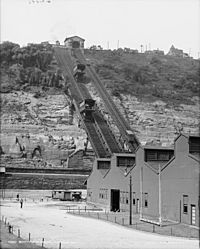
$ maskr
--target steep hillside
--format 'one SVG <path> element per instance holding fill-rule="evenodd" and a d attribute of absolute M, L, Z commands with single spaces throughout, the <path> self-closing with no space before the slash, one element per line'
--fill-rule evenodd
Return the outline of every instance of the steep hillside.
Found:
<path fill-rule="evenodd" d="M 159 143 L 163 145 L 171 145 L 179 132 L 194 133 L 199 133 L 199 90 L 200 74 L 199 61 L 188 58 L 183 58 L 161 55 L 132 54 L 121 51 L 96 51 L 86 50 L 85 55 L 89 63 L 94 66 L 106 88 L 113 98 L 118 108 L 131 125 L 141 143 L 143 144 L 150 143 Z M 117 133 L 117 129 L 112 119 L 107 112 L 91 81 L 87 86 L 91 94 L 98 104 L 113 129 Z"/>
<path fill-rule="evenodd" d="M 79 150 L 84 151 L 86 139 L 86 133 L 79 125 L 79 119 L 74 111 L 70 96 L 67 95 L 66 86 L 61 73 L 57 67 L 53 54 L 51 46 L 37 46 L 21 48 L 15 44 L 7 44 L 2 62 L 1 75 L 1 148 L 4 153 L 3 157 L 14 161 L 14 158 L 22 157 L 33 160 L 38 167 L 68 167 L 70 162 L 75 168 L 85 164 L 80 162 Z M 95 67 L 96 71 L 109 92 L 113 97 L 114 101 L 121 112 L 131 125 L 141 143 L 160 143 L 164 145 L 171 145 L 179 132 L 194 133 L 199 132 L 199 61 L 188 58 L 178 58 L 170 56 L 164 56 L 126 53 L 122 50 L 114 51 L 98 50 L 85 50 L 85 55 L 89 63 Z M 120 136 L 116 126 L 106 110 L 90 79 L 86 76 L 86 85 L 116 135 Z"/>
<path fill-rule="evenodd" d="M 122 93 L 134 96 L 144 101 L 151 102 L 157 100 L 161 100 L 174 105 L 181 104 L 193 104 L 196 102 L 191 98 L 194 96 L 199 96 L 200 69 L 199 65 L 199 61 L 191 58 L 185 58 L 163 55 L 150 55 L 142 53 L 134 54 L 127 53 L 120 50 L 118 51 L 106 51 L 102 50 L 98 51 L 85 50 L 85 56 L 89 59 L 90 63 L 94 65 L 97 72 L 104 82 L 106 86 L 110 91 L 112 95 L 119 97 Z"/>

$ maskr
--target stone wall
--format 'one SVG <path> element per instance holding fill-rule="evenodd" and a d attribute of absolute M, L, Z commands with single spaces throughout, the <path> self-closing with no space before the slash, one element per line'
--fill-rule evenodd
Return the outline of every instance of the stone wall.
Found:
<path fill-rule="evenodd" d="M 11 175 L 6 175 L 6 177 L 0 176 L 1 182 L 1 188 L 12 189 L 58 189 L 56 190 L 63 189 L 85 189 L 86 187 L 83 182 L 87 179 L 87 176 L 63 175 L 57 175 L 43 174 L 37 175 L 29 174 L 31 175 L 25 174 L 12 174 L 14 175 L 9 174 Z"/>

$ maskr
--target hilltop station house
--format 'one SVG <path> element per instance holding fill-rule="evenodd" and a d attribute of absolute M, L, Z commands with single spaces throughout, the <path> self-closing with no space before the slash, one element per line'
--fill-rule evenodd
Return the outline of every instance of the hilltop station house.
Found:
<path fill-rule="evenodd" d="M 86 41 L 82 38 L 78 36 L 73 36 L 71 37 L 67 37 L 64 41 L 65 46 L 70 49 L 77 48 L 84 49 L 84 41 Z"/>

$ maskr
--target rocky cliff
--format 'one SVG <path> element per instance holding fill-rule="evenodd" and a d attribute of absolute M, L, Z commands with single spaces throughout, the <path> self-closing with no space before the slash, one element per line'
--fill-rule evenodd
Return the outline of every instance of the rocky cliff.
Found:
<path fill-rule="evenodd" d="M 150 57 L 143 54 L 132 55 L 116 51 L 85 51 L 85 55 L 89 63 L 93 64 L 98 74 L 108 91 L 113 97 L 113 99 L 118 108 L 130 124 L 141 144 L 152 143 L 158 143 L 164 145 L 172 145 L 175 137 L 181 132 L 190 133 L 199 133 L 199 99 L 198 94 L 199 62 L 192 59 L 180 59 L 164 56 L 159 57 L 153 56 Z M 70 167 L 70 164 L 77 168 L 84 167 L 84 159 L 81 163 L 80 157 L 86 156 L 85 161 L 86 163 L 88 155 L 83 154 L 85 148 L 84 144 L 87 138 L 85 131 L 79 125 L 79 119 L 73 107 L 70 97 L 66 95 L 64 87 L 57 87 L 53 83 L 47 87 L 42 87 L 33 82 L 16 90 L 12 88 L 8 91 L 4 90 L 1 96 L 1 148 L 2 160 L 7 163 L 9 159 L 11 164 L 15 164 L 14 158 L 23 158 L 21 164 L 37 167 Z M 111 117 L 106 110 L 103 103 L 89 78 L 87 78 L 85 84 L 115 134 L 119 137 L 120 135 Z M 9 81 L 5 70 L 4 77 L 6 80 L 4 85 L 6 89 Z M 16 84 L 14 76 L 11 76 L 12 84 Z M 92 155 L 88 162 L 93 160 L 94 155 Z M 46 80 L 46 75 L 40 83 Z M 60 73 L 57 78 L 59 79 L 55 82 L 59 82 Z M 21 77 L 18 84 L 22 84 Z M 31 159 L 33 163 L 28 163 Z"/>

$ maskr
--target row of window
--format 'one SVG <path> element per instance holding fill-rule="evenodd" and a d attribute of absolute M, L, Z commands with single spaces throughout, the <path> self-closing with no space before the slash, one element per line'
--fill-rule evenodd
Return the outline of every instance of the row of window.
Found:
<path fill-rule="evenodd" d="M 130 167 L 134 166 L 135 162 L 135 157 L 117 157 L 117 166 L 120 167 Z"/>
<path fill-rule="evenodd" d="M 108 189 L 101 188 L 99 194 L 99 198 L 102 199 L 108 199 Z"/>
<path fill-rule="evenodd" d="M 170 160 L 173 156 L 174 154 L 173 150 L 159 150 L 147 149 L 149 150 L 145 150 L 145 159 L 146 163 L 148 161 L 166 161 Z"/>
<path fill-rule="evenodd" d="M 171 149 L 166 150 L 154 149 L 145 149 L 145 161 L 169 161 L 174 155 L 174 150 L 169 150 Z M 135 157 L 117 157 L 117 166 L 120 167 L 132 167 L 135 163 Z M 189 152 L 192 153 L 199 153 L 200 151 L 200 138 L 192 137 L 189 140 Z M 109 169 L 110 167 L 110 161 L 98 161 L 97 168 L 100 169 Z"/>
<path fill-rule="evenodd" d="M 174 155 L 174 151 L 173 150 L 169 150 L 149 149 L 145 149 L 145 161 L 167 161 L 171 159 Z M 198 137 L 190 137 L 189 140 L 189 153 L 200 153 L 200 138 Z"/>
<path fill-rule="evenodd" d="M 120 203 L 124 204 L 128 204 L 129 202 L 128 192 L 126 192 L 120 191 Z"/>
<path fill-rule="evenodd" d="M 117 166 L 120 167 L 132 167 L 135 163 L 135 157 L 117 157 Z M 97 164 L 97 169 L 109 169 L 110 167 L 111 162 L 109 161 L 98 161 Z"/>
<path fill-rule="evenodd" d="M 129 199 L 130 201 L 129 193 L 127 192 L 122 192 L 124 191 L 120 192 L 120 203 L 123 204 L 129 204 Z M 148 207 L 148 193 L 143 193 L 143 203 L 142 201 L 143 207 Z M 135 205 L 136 205 L 136 194 L 134 191 L 132 194 L 132 204 Z"/>
<path fill-rule="evenodd" d="M 183 212 L 184 214 L 188 214 L 189 200 L 189 196 L 187 195 L 183 195 Z M 200 195 L 198 201 L 198 205 L 200 208 Z"/>
<path fill-rule="evenodd" d="M 97 164 L 97 169 L 109 169 L 110 167 L 110 161 L 98 161 Z"/>

